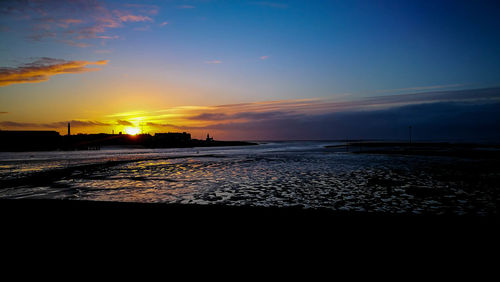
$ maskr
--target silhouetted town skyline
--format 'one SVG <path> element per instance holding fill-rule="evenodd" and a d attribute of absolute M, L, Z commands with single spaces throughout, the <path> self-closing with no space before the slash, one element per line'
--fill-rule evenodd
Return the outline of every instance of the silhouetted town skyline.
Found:
<path fill-rule="evenodd" d="M 255 143 L 236 141 L 216 141 L 208 134 L 206 140 L 192 139 L 190 133 L 184 132 L 178 132 L 156 133 L 152 135 L 148 133 L 135 134 L 135 135 L 119 133 L 115 134 L 102 133 L 92 134 L 87 134 L 79 133 L 75 135 L 71 135 L 71 126 L 68 122 L 67 131 L 67 135 L 62 135 L 56 131 L 38 131 L 0 130 L 0 151 L 35 151 L 58 150 L 98 150 L 103 146 L 132 146 L 150 148 L 173 148 L 190 147 L 223 146 L 250 145 Z"/>

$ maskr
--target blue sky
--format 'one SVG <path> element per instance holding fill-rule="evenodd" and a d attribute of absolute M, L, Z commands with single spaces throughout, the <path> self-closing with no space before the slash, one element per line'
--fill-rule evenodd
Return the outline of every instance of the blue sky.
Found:
<path fill-rule="evenodd" d="M 372 97 L 436 91 L 454 91 L 496 87 L 500 85 L 500 5 L 494 1 L 136 1 L 65 1 L 44 0 L 40 1 L 9 1 L 0 3 L 0 66 L 0 113 L 0 121 L 32 124 L 38 122 L 46 124 L 66 120 L 105 120 L 108 116 L 123 112 L 156 112 L 176 109 L 176 114 L 163 121 L 158 117 L 150 122 L 192 127 L 192 119 L 176 120 L 182 107 L 215 107 L 219 105 L 309 99 L 344 101 L 357 101 Z M 34 66 L 48 72 L 36 77 L 26 77 Z M 54 72 L 54 65 L 66 63 L 64 71 Z M 85 132 L 99 131 L 103 128 L 81 128 Z M 136 122 L 146 122 L 146 118 L 134 116 Z M 151 131 L 166 130 L 150 127 Z M 23 77 L 12 78 L 21 72 Z"/>

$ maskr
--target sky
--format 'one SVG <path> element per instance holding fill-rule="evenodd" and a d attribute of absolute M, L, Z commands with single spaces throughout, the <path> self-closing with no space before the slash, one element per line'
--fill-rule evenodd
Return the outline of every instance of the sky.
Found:
<path fill-rule="evenodd" d="M 213 0 L 185 1 L 23 0 L 25 1 L 0 1 L 0 130 L 55 130 L 65 135 L 67 121 L 72 124 L 72 133 L 127 132 L 190 132 L 194 138 L 203 138 L 208 133 L 216 139 L 229 140 L 384 139 L 405 139 L 408 134 L 408 126 L 412 126 L 415 139 L 466 140 L 500 140 L 500 13 L 500 5 L 494 1 L 220 1 Z"/>

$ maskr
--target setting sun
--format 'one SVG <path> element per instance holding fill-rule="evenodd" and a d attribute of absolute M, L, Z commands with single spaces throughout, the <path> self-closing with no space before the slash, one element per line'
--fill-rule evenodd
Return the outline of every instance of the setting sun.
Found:
<path fill-rule="evenodd" d="M 136 127 L 127 127 L 124 129 L 127 134 L 132 135 L 136 135 L 140 133 L 140 129 Z"/>

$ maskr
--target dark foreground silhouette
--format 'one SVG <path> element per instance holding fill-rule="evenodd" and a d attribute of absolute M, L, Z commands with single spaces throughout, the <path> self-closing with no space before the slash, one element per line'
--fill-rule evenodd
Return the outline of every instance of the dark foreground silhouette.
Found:
<path fill-rule="evenodd" d="M 473 231 L 482 232 L 496 228 L 500 222 L 498 216 L 444 215 L 426 214 L 415 215 L 411 214 L 378 213 L 345 211 L 339 211 L 328 209 L 311 209 L 300 206 L 292 207 L 269 207 L 181 204 L 114 202 L 74 200 L 18 199 L 14 200 L 0 199 L 0 211 L 3 216 L 4 223 L 20 223 L 34 226 L 48 224 L 52 224 L 70 227 L 83 228 L 87 226 L 118 227 L 139 225 L 145 227 L 175 229 L 179 227 L 198 229 L 210 228 L 214 231 L 228 229 L 250 229 L 280 230 L 288 232 L 306 230 L 313 232 L 338 232 L 343 233 L 362 230 L 373 232 L 397 231 L 426 232 L 468 232 Z"/>
<path fill-rule="evenodd" d="M 52 253 L 55 249 L 64 249 L 70 256 L 77 256 L 82 252 L 91 252 L 90 257 L 93 262 L 97 254 L 108 254 L 129 257 L 132 253 L 146 251 L 151 255 L 134 258 L 160 260 L 166 258 L 177 260 L 184 258 L 183 264 L 189 265 L 203 254 L 203 262 L 219 263 L 221 256 L 238 264 L 242 258 L 258 262 L 266 261 L 276 269 L 276 258 L 300 262 L 315 260 L 329 262 L 332 258 L 358 266 L 360 262 L 372 264 L 382 259 L 386 263 L 388 257 L 406 265 L 408 258 L 414 259 L 421 257 L 440 266 L 451 257 L 462 262 L 484 260 L 497 254 L 500 236 L 498 217 L 377 214 L 373 213 L 343 212 L 324 209 L 305 209 L 301 207 L 280 208 L 240 206 L 130 203 L 63 200 L 0 200 L 0 213 L 2 217 L 0 238 L 9 248 L 35 250 L 43 249 L 43 255 Z"/>

